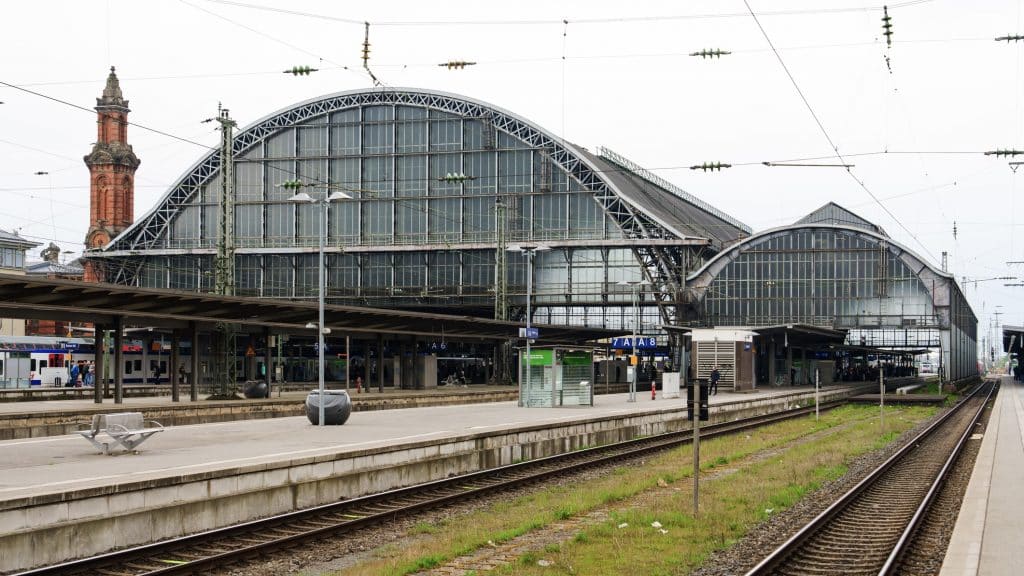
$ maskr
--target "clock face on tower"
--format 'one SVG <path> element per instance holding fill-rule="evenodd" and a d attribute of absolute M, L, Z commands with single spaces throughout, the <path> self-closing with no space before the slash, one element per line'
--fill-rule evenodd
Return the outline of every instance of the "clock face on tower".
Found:
<path fill-rule="evenodd" d="M 102 230 L 95 230 L 87 237 L 87 244 L 89 248 L 98 248 L 104 246 L 110 242 L 110 238 L 106 231 Z"/>

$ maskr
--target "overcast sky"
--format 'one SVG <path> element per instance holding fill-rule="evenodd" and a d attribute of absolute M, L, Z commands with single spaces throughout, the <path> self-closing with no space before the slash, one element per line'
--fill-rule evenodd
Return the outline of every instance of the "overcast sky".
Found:
<path fill-rule="evenodd" d="M 365 21 L 370 22 L 371 69 L 386 86 L 438 89 L 482 100 L 513 112 L 590 150 L 605 145 L 759 230 L 789 223 L 832 200 L 883 226 L 897 240 L 937 265 L 944 250 L 958 280 L 1024 275 L 1024 265 L 1008 266 L 1007 261 L 1024 259 L 1024 200 L 1016 200 L 1024 173 L 1014 174 L 1006 159 L 982 155 L 988 150 L 1022 148 L 1022 42 L 996 42 L 993 38 L 1022 32 L 1022 1 L 909 0 L 888 5 L 894 32 L 890 48 L 882 31 L 882 5 L 859 0 L 803 1 L 748 0 L 761 27 L 742 1 L 670 2 L 622 1 L 394 2 L 152 0 L 38 0 L 5 4 L 0 81 L 89 109 L 89 112 L 0 84 L 0 228 L 80 253 L 88 221 L 88 172 L 82 160 L 95 138 L 94 107 L 111 64 L 116 66 L 132 122 L 212 147 L 219 139 L 211 124 L 201 124 L 223 103 L 242 127 L 296 102 L 340 91 L 372 87 L 360 61 Z M 128 137 L 142 163 L 136 175 L 135 217 L 148 212 L 206 148 L 131 126 Z M 991 313 L 1001 304 L 1004 323 L 1024 324 L 1024 290 L 993 280 L 964 288 L 985 333 Z M 761 162 L 821 157 L 814 162 L 839 163 L 832 144 L 854 168 L 766 167 Z M 718 172 L 692 171 L 689 166 L 705 162 L 729 162 L 735 167 Z M 301 64 L 322 69 L 306 78 L 280 72 Z M 703 48 L 733 52 L 716 60 L 688 56 Z M 453 60 L 476 61 L 476 66 L 451 71 L 436 64 Z"/>

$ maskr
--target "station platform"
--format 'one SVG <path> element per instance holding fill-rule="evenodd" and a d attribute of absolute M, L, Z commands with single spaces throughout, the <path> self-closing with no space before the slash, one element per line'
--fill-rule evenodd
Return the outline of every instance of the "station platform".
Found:
<path fill-rule="evenodd" d="M 1024 569 L 1024 546 L 1020 545 L 1024 534 L 1024 500 L 1020 493 L 1024 483 L 1024 383 L 1014 381 L 1005 375 L 1001 379 L 1000 390 L 992 408 L 992 412 L 941 570 L 940 576 L 1008 576 L 1021 574 Z"/>
<path fill-rule="evenodd" d="M 0 441 L 0 567 L 0 571 L 18 570 L 209 529 L 260 517 L 586 447 L 689 428 L 684 398 L 653 400 L 639 393 L 635 402 L 628 402 L 628 394 L 597 395 L 594 407 L 520 408 L 515 401 L 353 413 L 345 426 L 316 427 L 303 416 L 168 427 L 140 446 L 137 452 L 104 456 L 78 434 Z M 763 389 L 752 393 L 723 392 L 711 398 L 711 422 L 771 412 L 807 403 L 814 397 L 813 387 Z M 848 398 L 863 388 L 835 386 L 822 389 L 821 402 Z M 123 411 L 133 404 L 107 405 L 108 411 Z"/>
<path fill-rule="evenodd" d="M 77 399 L 39 399 L 15 402 L 0 402 L 0 440 L 33 438 L 71 433 L 86 426 L 94 414 L 127 411 L 141 411 L 146 419 L 155 420 L 166 426 L 219 422 L 304 415 L 304 403 L 308 390 L 274 392 L 269 398 L 208 401 L 203 395 L 194 403 L 185 394 L 179 402 L 172 402 L 170 395 L 152 396 L 126 396 L 119 405 L 108 398 L 102 403 L 95 403 L 90 396 Z M 386 387 L 382 393 L 378 391 L 357 393 L 354 388 L 349 389 L 354 411 L 364 411 L 454 404 L 467 404 L 513 400 L 517 397 L 517 388 L 513 386 L 470 385 L 466 386 L 445 386 L 417 390 Z"/>

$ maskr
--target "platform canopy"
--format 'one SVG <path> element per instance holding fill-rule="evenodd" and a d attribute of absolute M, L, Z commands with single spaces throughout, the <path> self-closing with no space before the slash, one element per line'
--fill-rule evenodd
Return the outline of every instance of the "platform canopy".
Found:
<path fill-rule="evenodd" d="M 1024 327 L 1018 326 L 1004 325 L 1002 333 L 1003 345 L 1003 351 L 1007 353 L 1020 353 L 1022 349 L 1022 340 L 1024 340 Z"/>
<path fill-rule="evenodd" d="M 760 336 L 781 342 L 785 340 L 790 345 L 803 348 L 822 348 L 842 344 L 846 339 L 847 331 L 799 323 L 749 328 Z"/>
<path fill-rule="evenodd" d="M 254 326 L 265 326 L 294 333 L 315 330 L 306 326 L 318 320 L 317 302 L 212 295 L 161 289 L 149 289 L 67 280 L 40 279 L 21 275 L 0 274 L 0 317 L 51 319 L 56 318 L 111 326 L 117 316 L 136 326 L 146 325 L 170 328 L 185 327 L 191 321 L 207 326 L 223 322 Z M 484 318 L 347 306 L 327 305 L 325 309 L 325 325 L 337 331 L 367 334 L 417 335 L 445 339 L 516 339 L 521 323 Z M 625 331 L 581 327 L 540 325 L 538 341 L 544 343 L 582 343 L 623 335 Z"/>

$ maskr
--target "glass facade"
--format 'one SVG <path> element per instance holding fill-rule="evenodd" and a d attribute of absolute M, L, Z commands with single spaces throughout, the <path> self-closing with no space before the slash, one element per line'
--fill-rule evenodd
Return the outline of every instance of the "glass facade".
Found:
<path fill-rule="evenodd" d="M 495 253 L 500 217 L 505 217 L 506 244 L 551 243 L 555 249 L 537 255 L 534 273 L 535 322 L 616 327 L 631 325 L 631 290 L 617 282 L 640 279 L 640 267 L 625 235 L 579 178 L 551 160 L 548 150 L 535 147 L 492 125 L 488 116 L 454 114 L 422 105 L 365 105 L 306 118 L 301 124 L 278 128 L 235 157 L 235 205 L 236 291 L 237 295 L 282 298 L 316 298 L 318 244 L 321 224 L 320 207 L 287 200 L 295 192 L 281 187 L 285 181 L 299 179 L 314 197 L 340 189 L 354 197 L 329 205 L 326 228 L 327 297 L 334 303 L 425 308 L 465 308 L 485 316 L 493 314 L 497 275 Z M 137 276 L 140 286 L 199 291 L 211 287 L 221 184 L 219 171 L 174 212 L 160 245 L 169 255 L 147 255 Z M 526 259 L 520 253 L 508 252 L 506 278 L 512 318 L 521 317 L 526 295 Z M 661 323 L 653 300 L 645 298 L 644 322 L 653 326 Z M 500 212 L 495 205 L 499 197 L 507 208 Z"/>
<path fill-rule="evenodd" d="M 18 270 L 23 270 L 25 262 L 25 248 L 12 248 L 0 247 L 0 268 Z"/>
<path fill-rule="evenodd" d="M 930 295 L 920 279 L 887 244 L 854 232 L 823 228 L 793 230 L 768 237 L 745 248 L 722 269 L 706 289 L 703 308 L 707 324 L 725 326 L 768 326 L 794 322 L 845 329 L 937 326 L 938 322 Z"/>
<path fill-rule="evenodd" d="M 798 323 L 847 330 L 847 344 L 910 349 L 937 348 L 941 350 L 943 376 L 952 381 L 977 375 L 977 320 L 952 277 L 932 268 L 891 240 L 876 226 L 855 226 L 867 232 L 843 225 L 800 224 L 747 239 L 707 263 L 704 268 L 687 279 L 690 300 L 696 303 L 695 316 L 688 319 L 695 326 L 723 326 L 764 327 Z"/>

